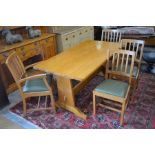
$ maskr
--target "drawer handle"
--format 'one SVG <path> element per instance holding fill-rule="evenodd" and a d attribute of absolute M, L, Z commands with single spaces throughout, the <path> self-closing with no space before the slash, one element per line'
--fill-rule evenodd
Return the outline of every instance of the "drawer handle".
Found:
<path fill-rule="evenodd" d="M 73 39 L 75 36 L 76 35 L 73 35 Z"/>
<path fill-rule="evenodd" d="M 68 38 L 64 39 L 67 40 L 68 40 Z"/>
<path fill-rule="evenodd" d="M 87 32 L 87 30 L 84 31 Z"/>
<path fill-rule="evenodd" d="M 78 33 L 81 35 L 83 33 Z"/>

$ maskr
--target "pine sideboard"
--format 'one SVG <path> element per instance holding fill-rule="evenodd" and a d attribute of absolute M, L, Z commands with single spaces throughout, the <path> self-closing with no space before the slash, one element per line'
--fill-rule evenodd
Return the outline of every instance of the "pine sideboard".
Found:
<path fill-rule="evenodd" d="M 69 48 L 73 47 L 78 44 L 86 40 L 94 40 L 94 27 L 92 26 L 68 26 L 66 27 L 53 27 L 53 33 L 56 33 L 56 37 L 57 47 L 58 52 L 61 52 Z"/>
<path fill-rule="evenodd" d="M 9 93 L 13 91 L 17 88 L 12 76 L 7 67 L 5 64 L 6 59 L 10 53 L 11 54 L 12 52 L 16 52 L 17 54 L 21 59 L 24 63 L 26 65 L 28 65 L 35 62 L 38 57 L 40 58 L 38 59 L 43 59 L 45 60 L 55 55 L 56 55 L 56 47 L 55 34 L 42 34 L 42 36 L 37 38 L 31 39 L 23 39 L 25 40 L 20 43 L 18 43 L 11 45 L 0 45 L 0 64 L 2 69 L 0 73 L 2 80 L 3 78 L 5 89 L 6 87 L 6 92 Z"/>

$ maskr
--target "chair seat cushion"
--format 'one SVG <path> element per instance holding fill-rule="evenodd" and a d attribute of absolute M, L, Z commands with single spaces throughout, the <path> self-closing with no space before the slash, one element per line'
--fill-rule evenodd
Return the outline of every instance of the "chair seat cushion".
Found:
<path fill-rule="evenodd" d="M 102 83 L 95 88 L 95 91 L 102 93 L 104 93 L 120 97 L 125 98 L 129 84 L 128 86 L 128 83 L 121 81 L 110 79 L 107 80 L 103 81 Z"/>
<path fill-rule="evenodd" d="M 23 92 L 37 92 L 44 91 L 48 91 L 48 89 L 45 84 L 42 78 L 37 78 L 39 79 L 27 80 L 24 86 L 23 87 Z M 51 81 L 51 76 L 49 76 L 51 75 L 47 76 L 47 81 L 50 87 Z"/>

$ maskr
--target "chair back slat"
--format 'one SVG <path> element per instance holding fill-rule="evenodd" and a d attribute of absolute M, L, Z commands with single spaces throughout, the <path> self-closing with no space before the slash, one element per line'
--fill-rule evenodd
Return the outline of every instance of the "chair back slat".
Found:
<path fill-rule="evenodd" d="M 111 74 L 123 76 L 128 77 L 129 81 L 130 84 L 131 82 L 131 81 L 133 69 L 135 56 L 135 52 L 131 51 L 123 50 L 114 51 L 110 51 L 108 50 L 107 60 L 106 71 L 107 74 Z"/>
<path fill-rule="evenodd" d="M 114 70 L 114 69 L 113 66 L 114 68 L 115 59 L 115 55 L 113 55 L 112 58 L 112 70 Z"/>
<path fill-rule="evenodd" d="M 7 64 L 8 68 L 12 75 L 16 83 L 18 83 L 19 80 L 25 75 L 26 75 L 26 72 L 23 64 L 19 57 L 17 56 L 15 52 L 10 55 L 8 57 L 6 61 L 6 66 Z"/>
<path fill-rule="evenodd" d="M 128 50 L 132 50 L 132 46 L 130 42 L 129 44 L 129 49 Z M 128 49 L 124 49 L 126 50 Z"/>
<path fill-rule="evenodd" d="M 121 40 L 121 32 L 120 32 L 117 30 L 104 29 L 102 30 L 101 41 L 112 42 L 120 42 Z"/>
<path fill-rule="evenodd" d="M 135 56 L 138 60 L 138 52 L 140 48 L 140 44 L 137 44 L 137 46 L 135 52 Z M 140 58 L 139 57 L 139 59 L 140 59 Z"/>
<path fill-rule="evenodd" d="M 127 72 L 128 66 L 128 62 L 129 58 L 128 60 L 129 56 L 130 55 L 127 55 L 125 67 L 125 72 Z"/>
<path fill-rule="evenodd" d="M 120 70 L 123 70 L 124 63 L 123 65 L 124 59 L 124 52 L 122 55 L 121 62 L 121 66 Z"/>
<path fill-rule="evenodd" d="M 108 41 L 110 37 L 110 33 L 108 32 L 104 32 L 108 34 L 107 36 L 108 36 L 106 41 Z"/>
<path fill-rule="evenodd" d="M 135 52 L 135 61 L 141 62 L 142 57 L 143 53 L 144 45 L 145 42 L 142 40 L 128 39 L 122 39 L 121 42 L 121 49 L 133 51 Z"/>
<path fill-rule="evenodd" d="M 116 70 L 118 70 L 119 64 L 119 55 L 116 54 L 116 62 L 117 60 Z"/>

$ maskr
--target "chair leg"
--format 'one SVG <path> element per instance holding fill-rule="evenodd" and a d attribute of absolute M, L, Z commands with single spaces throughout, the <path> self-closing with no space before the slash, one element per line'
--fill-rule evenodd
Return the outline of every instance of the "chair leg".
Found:
<path fill-rule="evenodd" d="M 138 87 L 138 81 L 139 79 L 136 80 L 136 85 L 135 89 L 139 88 Z"/>
<path fill-rule="evenodd" d="M 138 87 L 138 83 L 139 77 L 136 78 L 138 79 L 134 78 L 133 79 L 133 84 L 134 86 L 133 87 L 135 91 Z"/>
<path fill-rule="evenodd" d="M 93 92 L 93 115 L 96 115 L 96 103 L 95 94 Z"/>
<path fill-rule="evenodd" d="M 121 127 L 123 125 L 124 117 L 125 106 L 126 102 L 125 101 L 122 105 L 121 113 L 120 122 Z"/>
<path fill-rule="evenodd" d="M 51 103 L 52 108 L 53 106 L 54 112 L 56 112 L 55 103 L 54 99 L 52 95 L 50 95 Z"/>
<path fill-rule="evenodd" d="M 26 111 L 27 113 L 26 106 L 26 100 L 27 99 L 23 98 L 23 115 L 26 116 Z"/>

